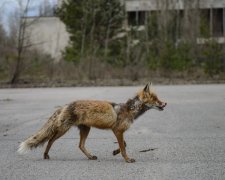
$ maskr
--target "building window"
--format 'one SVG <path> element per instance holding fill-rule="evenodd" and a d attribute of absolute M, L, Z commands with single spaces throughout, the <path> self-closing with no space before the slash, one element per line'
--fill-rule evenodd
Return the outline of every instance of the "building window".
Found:
<path fill-rule="evenodd" d="M 223 36 L 223 9 L 221 8 L 217 8 L 219 9 L 213 9 L 212 13 L 213 13 L 212 17 L 213 17 L 212 19 L 213 23 L 212 21 L 213 29 L 213 35 L 214 37 L 218 37 Z"/>
<path fill-rule="evenodd" d="M 145 23 L 146 16 L 146 12 L 144 11 L 129 11 L 128 14 L 128 25 L 131 26 L 137 26 L 144 25 Z"/>
<path fill-rule="evenodd" d="M 222 8 L 218 8 L 216 9 L 202 9 L 200 15 L 201 15 L 200 22 L 200 32 L 202 37 L 208 37 L 210 36 L 215 37 L 219 37 L 223 36 L 223 30 L 224 32 L 223 25 L 223 10 Z"/>

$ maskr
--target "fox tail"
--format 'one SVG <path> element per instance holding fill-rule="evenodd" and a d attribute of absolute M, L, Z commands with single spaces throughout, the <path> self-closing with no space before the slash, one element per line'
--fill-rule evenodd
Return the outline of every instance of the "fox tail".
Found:
<path fill-rule="evenodd" d="M 20 144 L 18 149 L 17 152 L 21 154 L 24 154 L 28 152 L 28 151 L 34 149 L 32 148 L 36 148 L 41 145 L 42 145 L 51 138 L 52 138 L 55 133 L 56 129 L 56 128 L 53 123 L 53 122 L 49 121 L 51 122 L 47 122 L 38 132 L 27 139 Z"/>

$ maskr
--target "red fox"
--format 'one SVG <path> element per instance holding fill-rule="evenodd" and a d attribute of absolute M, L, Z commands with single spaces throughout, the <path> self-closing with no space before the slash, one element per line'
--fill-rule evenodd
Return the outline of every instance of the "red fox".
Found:
<path fill-rule="evenodd" d="M 73 126 L 77 126 L 80 131 L 80 140 L 79 147 L 82 152 L 91 160 L 96 160 L 97 157 L 88 152 L 85 146 L 85 142 L 90 131 L 91 127 L 102 129 L 111 129 L 115 135 L 119 144 L 119 149 L 113 151 L 113 156 L 121 152 L 122 155 L 126 162 L 131 163 L 136 161 L 131 158 L 129 158 L 126 152 L 126 143 L 123 136 L 124 132 L 128 129 L 135 119 L 139 117 L 148 110 L 153 108 L 161 111 L 166 107 L 167 103 L 160 101 L 155 93 L 151 90 L 151 84 L 147 84 L 142 90 L 138 92 L 136 96 L 131 99 L 128 99 L 126 103 L 117 104 L 112 102 L 92 100 L 83 100 L 75 101 L 55 111 L 55 112 L 49 119 L 43 127 L 35 134 L 30 137 L 20 144 L 18 151 L 20 153 L 24 153 L 43 144 L 48 141 L 48 143 L 43 156 L 45 160 L 46 159 L 50 159 L 48 153 L 54 141 L 62 136 Z"/>

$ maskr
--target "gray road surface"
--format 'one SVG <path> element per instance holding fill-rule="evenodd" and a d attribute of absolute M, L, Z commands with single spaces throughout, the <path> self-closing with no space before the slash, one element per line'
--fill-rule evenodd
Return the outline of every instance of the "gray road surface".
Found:
<path fill-rule="evenodd" d="M 111 179 L 116 180 L 120 179 L 163 180 L 176 180 L 180 179 L 199 180 L 225 180 L 225 85 L 187 85 L 183 86 L 156 86 L 155 89 L 161 99 L 168 101 L 168 107 L 162 112 L 154 110 L 149 111 L 136 121 L 126 134 L 125 136 L 128 146 L 127 150 L 130 157 L 135 158 L 137 163 L 131 164 L 125 163 L 121 155 L 112 156 L 112 150 L 116 149 L 118 145 L 114 143 L 116 140 L 111 131 L 98 130 L 93 128 L 90 133 L 87 143 L 87 147 L 94 155 L 98 156 L 98 161 L 88 161 L 78 148 L 79 138 L 78 130 L 74 127 L 64 136 L 54 144 L 50 152 L 51 160 L 43 160 L 42 155 L 44 148 L 39 148 L 29 154 L 20 156 L 16 152 L 17 148 L 20 142 L 36 131 L 46 122 L 48 117 L 53 113 L 56 108 L 77 99 L 104 99 L 119 102 L 124 102 L 127 98 L 132 97 L 140 87 L 63 88 L 41 89 L 0 89 L 0 179 L 16 180 L 57 179 L 87 179 L 104 180 Z M 149 149 L 153 147 L 154 151 L 142 152 L 138 151 Z"/>

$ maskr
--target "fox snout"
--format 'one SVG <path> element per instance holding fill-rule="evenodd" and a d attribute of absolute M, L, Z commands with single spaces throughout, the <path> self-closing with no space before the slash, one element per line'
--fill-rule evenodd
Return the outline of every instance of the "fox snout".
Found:
<path fill-rule="evenodd" d="M 145 104 L 147 107 L 151 109 L 151 108 L 154 109 L 161 111 L 164 110 L 165 106 L 166 108 L 167 103 L 165 102 L 158 101 L 160 102 L 156 102 L 153 104 Z"/>
<path fill-rule="evenodd" d="M 164 110 L 165 106 L 166 108 L 167 103 L 165 102 L 161 102 L 159 108 L 160 110 Z"/>

